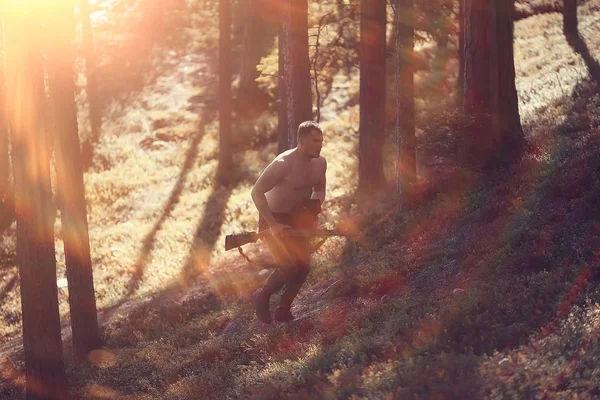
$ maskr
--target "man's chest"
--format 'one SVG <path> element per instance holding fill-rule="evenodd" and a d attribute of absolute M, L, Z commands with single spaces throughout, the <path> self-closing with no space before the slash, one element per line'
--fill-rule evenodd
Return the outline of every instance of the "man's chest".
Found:
<path fill-rule="evenodd" d="M 290 171 L 287 175 L 285 179 L 285 183 L 294 189 L 298 190 L 311 188 L 317 185 L 319 181 L 319 174 L 317 168 L 311 164 L 309 167 L 303 168 L 295 168 Z"/>

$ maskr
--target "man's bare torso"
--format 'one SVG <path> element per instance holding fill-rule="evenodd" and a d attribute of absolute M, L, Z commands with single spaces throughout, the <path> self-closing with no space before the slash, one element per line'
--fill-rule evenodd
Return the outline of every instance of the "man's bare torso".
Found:
<path fill-rule="evenodd" d="M 325 164 L 325 160 L 322 156 L 306 161 L 302 161 L 294 157 L 293 150 L 288 150 L 277 157 L 274 162 L 283 162 L 287 163 L 286 172 L 282 179 L 269 191 L 265 194 L 270 210 L 276 213 L 288 213 L 297 205 L 311 198 L 313 188 L 319 183 L 324 172 Z"/>

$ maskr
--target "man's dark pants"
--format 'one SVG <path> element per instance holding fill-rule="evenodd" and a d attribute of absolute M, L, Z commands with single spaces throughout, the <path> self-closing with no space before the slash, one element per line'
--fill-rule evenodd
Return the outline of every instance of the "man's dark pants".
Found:
<path fill-rule="evenodd" d="M 305 237 L 284 237 L 267 237 L 267 243 L 273 256 L 280 267 L 273 271 L 260 291 L 260 295 L 267 300 L 275 293 L 284 288 L 279 306 L 275 312 L 275 318 L 280 320 L 285 319 L 292 319 L 290 312 L 291 305 L 310 272 L 310 252 L 309 239 Z M 316 224 L 316 215 L 321 209 L 316 210 L 303 204 L 286 214 L 272 213 L 276 220 L 281 223 L 295 228 L 302 229 L 314 228 Z M 269 228 L 267 223 L 261 215 L 259 221 L 259 232 Z"/>

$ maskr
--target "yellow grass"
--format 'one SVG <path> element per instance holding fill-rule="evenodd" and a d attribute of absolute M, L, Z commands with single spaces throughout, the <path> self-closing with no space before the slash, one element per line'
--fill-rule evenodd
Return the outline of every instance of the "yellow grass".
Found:
<path fill-rule="evenodd" d="M 106 347 L 93 355 L 90 366 L 75 371 L 68 360 L 73 391 L 82 398 L 107 399 L 181 399 L 222 398 L 225 388 L 228 398 L 298 395 L 301 399 L 341 395 L 349 388 L 358 388 L 354 398 L 392 398 L 398 385 L 398 369 L 414 366 L 443 333 L 442 320 L 457 317 L 472 304 L 451 299 L 446 315 L 426 314 L 411 320 L 408 309 L 428 308 L 437 294 L 447 289 L 440 284 L 424 294 L 409 286 L 392 302 L 374 298 L 398 264 L 410 270 L 417 264 L 437 281 L 438 263 L 452 269 L 452 261 L 444 263 L 442 252 L 429 248 L 429 254 L 397 254 L 404 244 L 394 242 L 361 244 L 364 272 L 353 278 L 352 266 L 338 266 L 347 245 L 344 239 L 330 239 L 315 256 L 312 275 L 298 298 L 294 311 L 302 318 L 298 325 L 267 327 L 256 321 L 246 299 L 264 276 L 246 265 L 236 252 L 223 252 L 225 234 L 255 229 L 257 214 L 249 195 L 252 184 L 277 150 L 274 142 L 252 148 L 243 142 L 264 136 L 274 138 L 276 123 L 270 114 L 254 126 L 237 125 L 241 150 L 234 157 L 240 183 L 230 187 L 217 187 L 214 178 L 218 162 L 218 128 L 215 102 L 216 58 L 205 55 L 216 41 L 215 5 L 210 2 L 186 2 L 197 10 L 189 16 L 176 53 L 156 49 L 149 57 L 152 73 L 144 76 L 142 88 L 115 97 L 107 107 L 99 143 L 95 146 L 94 165 L 85 177 L 95 289 Z M 561 15 L 552 13 L 529 17 L 516 23 L 515 63 L 521 115 L 524 124 L 533 124 L 547 108 L 561 109 L 555 102 L 568 96 L 587 74 L 585 64 L 566 42 L 561 31 Z M 352 200 L 357 180 L 358 106 L 354 104 L 358 90 L 358 72 L 349 77 L 341 72 L 332 77 L 334 89 L 321 108 L 325 138 L 323 154 L 328 160 L 328 196 L 321 222 L 330 227 L 350 216 L 362 215 Z M 1 307 L 0 350 L 13 359 L 20 346 L 20 296 L 18 285 L 4 297 Z M 580 29 L 592 53 L 599 54 L 594 33 L 600 19 L 591 11 L 599 2 L 591 1 L 580 7 Z M 113 29 L 128 31 L 125 25 L 110 26 L 110 1 L 100 2 L 96 23 L 98 37 L 106 39 Z M 385 208 L 371 215 L 379 238 L 389 238 L 398 233 L 389 223 L 390 213 Z M 417 79 L 421 119 L 438 99 L 428 98 L 426 71 Z M 438 374 L 441 380 L 463 371 L 441 354 L 435 368 L 422 374 Z M 461 208 L 467 200 L 439 199 L 429 210 L 436 224 L 448 208 Z M 57 215 L 56 253 L 59 279 L 65 278 L 63 242 Z M 479 359 L 481 375 L 490 375 L 505 353 Z M 402 350 L 394 336 L 412 323 L 410 338 L 417 348 Z M 0 239 L 3 252 L 14 252 L 14 226 Z M 544 126 L 559 126 L 565 117 L 557 111 L 544 113 Z M 435 242 L 434 227 L 415 227 L 424 243 Z M 17 273 L 16 265 L 3 265 L 0 286 Z M 68 322 L 67 292 L 60 290 L 61 320 Z M 268 257 L 258 244 L 247 246 L 252 257 Z M 273 73 L 275 57 L 264 60 L 264 73 Z M 311 11 L 323 14 L 328 8 L 312 2 Z M 20 377 L 3 372 L 4 380 L 23 383 Z M 272 78 L 262 77 L 261 84 L 266 91 L 273 85 Z M 587 311 L 597 328 L 597 305 Z M 190 108 L 194 96 L 209 105 Z M 80 119 L 85 127 L 87 108 L 81 103 Z M 343 296 L 361 293 L 350 306 Z M 120 55 L 102 47 L 107 57 Z M 393 157 L 394 147 L 387 148 L 388 157 Z M 551 160 L 549 152 L 537 161 Z M 431 257 L 428 263 L 416 264 L 425 257 Z M 374 329 L 385 334 L 370 337 Z M 360 396 L 362 390 L 377 397 Z M 465 365 L 473 359 L 463 354 Z M 543 134 L 531 127 L 529 134 Z"/>

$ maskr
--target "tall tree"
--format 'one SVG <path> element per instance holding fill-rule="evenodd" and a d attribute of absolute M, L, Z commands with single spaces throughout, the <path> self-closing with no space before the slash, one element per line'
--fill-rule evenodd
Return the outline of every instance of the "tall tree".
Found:
<path fill-rule="evenodd" d="M 5 85 L 4 64 L 2 60 L 0 60 L 0 215 L 3 215 L 4 208 L 5 196 L 7 196 L 9 192 L 9 176 L 10 172 L 9 159 L 9 137 L 4 110 L 5 106 Z"/>
<path fill-rule="evenodd" d="M 463 100 L 464 90 L 464 50 L 463 52 L 464 44 L 464 6 L 465 0 L 458 0 L 458 67 L 458 71 L 456 93 L 456 104 L 461 105 Z"/>
<path fill-rule="evenodd" d="M 91 15 L 89 0 L 79 0 L 83 40 L 83 45 L 85 57 L 85 68 L 86 78 L 87 98 L 89 106 L 89 116 L 91 128 L 91 137 L 84 142 L 82 148 L 82 159 L 84 163 L 85 170 L 90 167 L 92 163 L 93 153 L 93 146 L 98 141 L 100 134 L 102 114 L 102 103 L 98 89 L 97 66 L 97 62 L 90 15 Z"/>
<path fill-rule="evenodd" d="M 231 25 L 232 21 L 231 12 L 231 0 L 219 0 L 219 98 L 219 181 L 228 183 L 232 175 L 232 169 L 233 165 L 232 158 L 231 138 L 232 134 L 232 97 L 231 84 L 232 80 L 231 57 Z"/>
<path fill-rule="evenodd" d="M 259 76 L 257 66 L 261 60 L 272 48 L 273 40 L 277 32 L 279 15 L 275 16 L 274 12 L 277 8 L 271 1 L 259 0 L 246 0 L 240 3 L 245 6 L 244 33 L 243 44 L 241 51 L 241 56 L 240 79 L 237 96 L 237 103 L 239 111 L 248 111 L 265 104 L 268 99 L 267 94 L 261 91 L 256 80 Z"/>
<path fill-rule="evenodd" d="M 69 295 L 70 313 L 75 363 L 87 362 L 87 356 L 91 351 L 100 347 L 100 342 L 90 249 L 84 186 L 77 118 L 77 108 L 75 100 L 74 65 L 74 1 L 56 2 L 48 19 L 50 25 L 48 47 L 49 84 L 53 108 L 55 160 L 57 181 L 58 199 L 60 204 Z"/>
<path fill-rule="evenodd" d="M 403 195 L 403 200 L 410 196 L 410 189 L 416 181 L 417 172 L 416 167 L 415 107 L 414 94 L 414 0 L 396 0 L 396 65 L 397 71 L 396 78 L 397 114 L 396 123 L 398 147 L 397 184 Z"/>
<path fill-rule="evenodd" d="M 520 118 L 516 85 L 516 76 L 514 62 L 514 0 L 496 2 L 497 56 L 497 92 L 495 96 L 497 108 L 494 114 L 496 118 L 495 124 L 501 143 L 497 149 L 500 155 L 509 161 L 524 148 L 525 140 Z"/>
<path fill-rule="evenodd" d="M 384 184 L 384 179 L 382 153 L 384 140 L 385 123 L 386 61 L 386 0 L 361 0 L 359 60 L 360 58 L 360 89 L 359 100 L 360 114 L 358 190 L 358 202 L 363 203 L 381 190 Z"/>
<path fill-rule="evenodd" d="M 463 15 L 465 19 L 465 35 L 463 48 L 464 54 L 464 88 L 463 107 L 466 112 L 479 107 L 486 109 L 490 109 L 491 92 L 490 69 L 489 61 L 491 54 L 488 42 L 490 33 L 487 29 L 490 22 L 488 5 L 490 4 L 490 0 L 464 0 L 464 6 Z"/>
<path fill-rule="evenodd" d="M 280 27 L 278 42 L 278 49 L 279 53 L 278 60 L 278 136 L 278 155 L 289 148 L 289 138 L 287 115 L 287 88 L 285 76 L 285 59 L 284 55 L 286 51 L 286 36 L 285 34 L 286 24 L 282 23 Z"/>
<path fill-rule="evenodd" d="M 3 59 L 0 59 L 0 205 L 4 197 L 8 193 L 9 175 L 9 138 L 6 121 L 5 110 L 5 93 L 6 89 L 5 84 L 5 76 L 4 71 L 5 67 Z M 0 30 L 0 47 L 5 50 L 5 45 L 4 36 Z M 0 19 L 0 28 L 3 25 Z"/>
<path fill-rule="evenodd" d="M 5 124 L 3 124 L 4 119 L 2 113 L 3 104 L 0 104 L 0 215 L 4 215 L 5 210 L 3 209 L 7 206 L 5 197 L 9 195 L 10 162 L 9 159 L 9 138 L 8 131 Z M 4 88 L 0 88 L 0 103 L 4 103 Z"/>
<path fill-rule="evenodd" d="M 280 79 L 284 79 L 285 91 L 285 96 L 282 100 L 282 106 L 286 109 L 287 148 L 292 148 L 297 145 L 296 132 L 299 124 L 306 120 L 312 119 L 312 101 L 308 38 L 308 0 L 283 0 L 283 18 L 280 39 L 283 38 L 283 51 L 278 55 L 284 59 L 279 64 L 283 71 L 279 70 Z"/>
<path fill-rule="evenodd" d="M 0 64 L 0 233 L 12 223 L 14 219 L 14 197 L 10 182 L 10 160 L 9 132 L 5 109 L 7 105 L 6 101 L 5 68 L 4 59 L 0 59 Z M 3 24 L 0 20 L 0 26 L 2 30 L 0 33 L 0 46 L 5 50 L 5 45 Z"/>
<path fill-rule="evenodd" d="M 15 193 L 17 212 L 17 260 L 20 278 L 26 386 L 25 399 L 66 399 L 66 381 L 62 351 L 54 245 L 54 217 L 49 164 L 51 141 L 43 126 L 45 97 L 41 52 L 39 48 L 39 29 L 31 29 L 41 25 L 37 15 L 31 12 L 27 2 L 4 2 L 7 39 L 7 93 L 11 101 L 9 115 L 12 138 L 12 159 L 15 182 Z"/>
<path fill-rule="evenodd" d="M 568 36 L 573 36 L 578 34 L 578 29 L 577 6 L 577 0 L 563 0 L 563 33 Z"/>
<path fill-rule="evenodd" d="M 465 133 L 464 161 L 474 167 L 485 169 L 507 164 L 523 149 L 525 141 L 520 121 L 515 81 L 513 42 L 514 36 L 513 27 L 514 1 L 510 0 L 499 2 L 491 0 L 465 0 L 464 9 L 465 26 L 464 53 L 464 81 L 463 112 L 472 116 L 474 122 Z"/>

